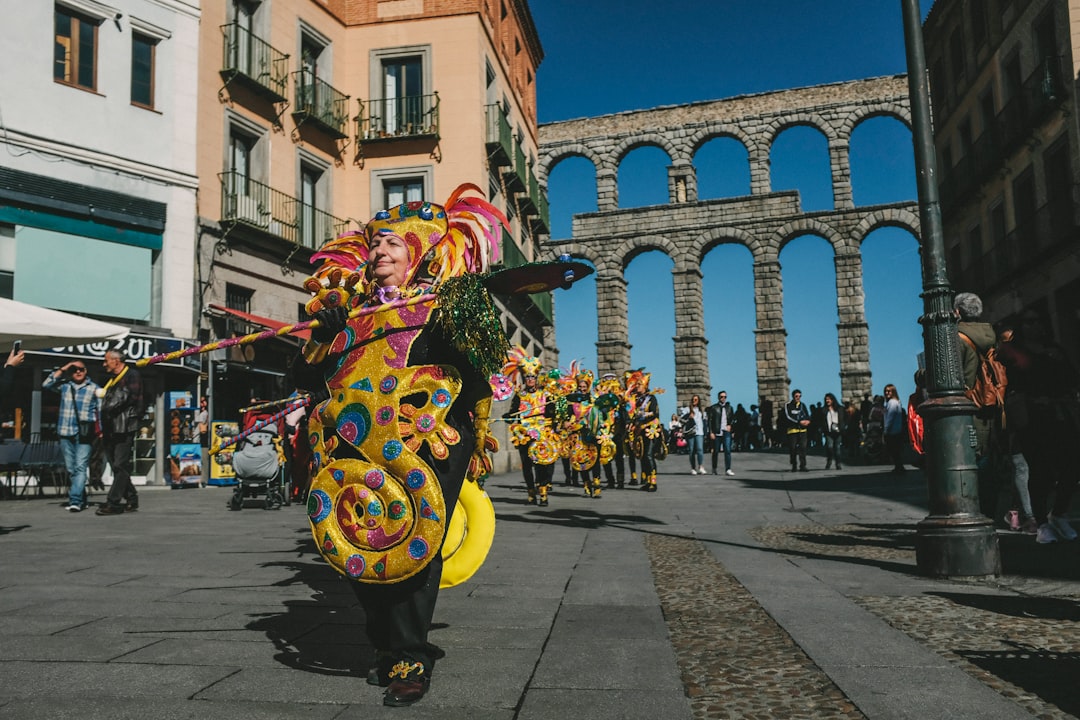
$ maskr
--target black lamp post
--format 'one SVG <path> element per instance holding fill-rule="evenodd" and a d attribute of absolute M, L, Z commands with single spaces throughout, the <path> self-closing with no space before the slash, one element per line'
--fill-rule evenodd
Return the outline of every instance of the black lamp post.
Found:
<path fill-rule="evenodd" d="M 904 27 L 922 239 L 922 265 L 924 314 L 922 318 L 929 399 L 919 407 L 925 422 L 926 469 L 930 514 L 918 524 L 916 540 L 917 564 L 920 572 L 934 577 L 999 575 L 1001 568 L 999 549 L 991 521 L 980 514 L 975 459 L 974 405 L 963 395 L 963 377 L 959 359 L 957 319 L 952 307 L 953 293 L 946 276 L 944 248 L 924 46 L 918 0 L 901 0 Z"/>

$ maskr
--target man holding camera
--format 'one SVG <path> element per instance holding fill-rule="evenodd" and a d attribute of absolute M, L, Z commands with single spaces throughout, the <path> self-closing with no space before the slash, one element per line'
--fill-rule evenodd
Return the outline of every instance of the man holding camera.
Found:
<path fill-rule="evenodd" d="M 92 449 L 92 444 L 97 432 L 98 399 L 96 393 L 99 388 L 88 376 L 87 368 L 82 361 L 76 360 L 68 363 L 47 376 L 41 387 L 59 394 L 60 401 L 57 431 L 66 468 L 70 477 L 69 503 L 66 509 L 70 512 L 79 512 L 86 508 L 86 494 L 87 470 Z"/>

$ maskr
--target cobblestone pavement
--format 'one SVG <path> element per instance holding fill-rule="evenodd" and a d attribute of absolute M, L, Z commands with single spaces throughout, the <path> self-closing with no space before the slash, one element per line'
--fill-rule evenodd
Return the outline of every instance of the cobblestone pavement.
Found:
<path fill-rule="evenodd" d="M 684 684 L 696 718 L 714 720 L 729 718 L 861 718 L 865 717 L 756 602 L 751 594 L 717 562 L 697 540 L 652 534 L 645 539 L 655 583 Z"/>
<path fill-rule="evenodd" d="M 1080 667 L 1080 587 L 1075 582 L 1038 580 L 1028 574 L 973 581 L 961 592 L 945 592 L 907 596 L 863 596 L 850 599 L 950 661 L 975 678 L 1025 708 L 1035 717 L 1053 719 L 1080 717 L 1080 695 L 1075 690 Z M 908 525 L 762 526 L 749 533 L 765 546 L 810 556 L 844 556 L 909 564 L 915 575 L 914 528 Z M 1029 538 L 1013 534 L 1001 534 L 1002 554 L 1006 568 L 1018 552 L 1041 552 L 1049 565 L 1069 563 L 1075 568 L 1077 553 L 1076 543 L 1045 548 L 1035 547 Z M 985 594 L 976 590 L 985 586 Z"/>

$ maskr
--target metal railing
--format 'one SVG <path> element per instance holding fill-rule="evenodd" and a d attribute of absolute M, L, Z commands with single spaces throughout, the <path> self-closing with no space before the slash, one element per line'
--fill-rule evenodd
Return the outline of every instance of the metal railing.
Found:
<path fill-rule="evenodd" d="M 347 137 L 348 105 L 349 96 L 344 94 L 306 70 L 293 72 L 295 95 L 293 115 L 306 120 L 314 121 L 326 131 L 338 138 Z"/>
<path fill-rule="evenodd" d="M 1073 217 L 1073 207 L 1071 202 L 1045 203 L 1029 218 L 1019 224 L 979 257 L 974 259 L 956 273 L 956 288 L 976 292 L 990 291 L 1010 279 L 1016 277 L 1038 263 L 1056 248 L 1078 238 L 1078 230 Z"/>
<path fill-rule="evenodd" d="M 259 230 L 305 248 L 315 249 L 347 230 L 348 222 L 252 179 L 236 171 L 228 171 L 218 175 L 222 184 L 222 201 L 221 220 L 225 223 L 236 223 Z"/>
<path fill-rule="evenodd" d="M 288 54 L 282 53 L 237 23 L 220 26 L 225 37 L 223 65 L 222 72 L 234 77 L 238 75 L 248 79 L 261 91 L 278 101 L 286 100 L 288 69 Z"/>
<path fill-rule="evenodd" d="M 512 237 L 507 233 L 503 235 L 501 246 L 501 252 L 499 260 L 499 264 L 507 268 L 516 267 L 525 264 L 528 260 L 519 248 Z"/>
<path fill-rule="evenodd" d="M 1064 85 L 1060 58 L 1055 56 L 1044 59 L 1023 82 L 1021 86 L 1002 108 L 954 168 L 946 168 L 939 186 L 943 210 L 948 210 L 961 204 L 1002 166 L 1010 156 L 1064 101 Z"/>
<path fill-rule="evenodd" d="M 508 118 L 499 104 L 485 105 L 485 140 L 489 156 L 495 166 L 509 165 L 513 152 L 513 135 Z"/>
<path fill-rule="evenodd" d="M 437 92 L 432 94 L 381 99 L 359 100 L 359 114 L 357 118 L 359 126 L 359 142 L 367 142 L 407 138 L 439 137 L 439 97 Z"/>

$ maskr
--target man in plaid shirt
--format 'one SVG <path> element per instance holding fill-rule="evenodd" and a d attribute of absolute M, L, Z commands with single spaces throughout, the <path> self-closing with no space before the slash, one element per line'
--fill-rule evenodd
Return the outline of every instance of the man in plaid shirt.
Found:
<path fill-rule="evenodd" d="M 70 477 L 69 504 L 66 509 L 70 512 L 79 512 L 86 507 L 85 489 L 87 478 L 87 470 L 92 448 L 92 438 L 80 437 L 79 421 L 96 423 L 98 410 L 97 385 L 89 379 L 86 366 L 82 361 L 76 360 L 68 363 L 47 376 L 42 385 L 43 389 L 52 390 L 60 395 L 60 407 L 57 428 L 61 448 Z"/>

